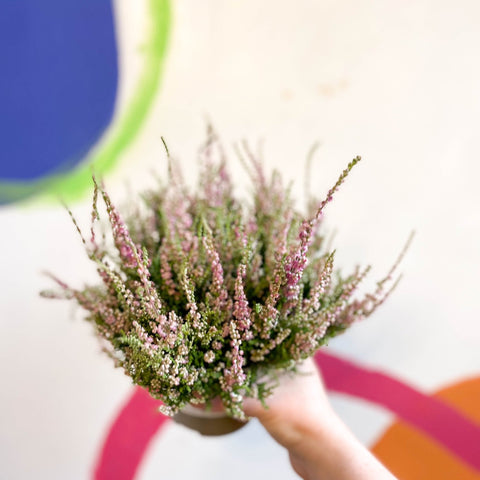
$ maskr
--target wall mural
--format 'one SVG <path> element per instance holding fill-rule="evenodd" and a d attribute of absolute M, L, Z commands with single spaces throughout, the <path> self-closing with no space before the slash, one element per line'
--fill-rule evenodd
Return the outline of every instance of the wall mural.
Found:
<path fill-rule="evenodd" d="M 143 66 L 135 90 L 122 116 L 114 119 L 108 138 L 102 139 L 102 135 L 112 120 L 118 84 L 117 48 L 114 29 L 113 6 L 110 0 L 88 0 L 73 4 L 57 0 L 39 3 L 32 0 L 20 0 L 2 4 L 3 11 L 0 20 L 0 41 L 3 46 L 5 67 L 0 78 L 0 103 L 4 112 L 0 119 L 4 160 L 0 165 L 0 203 L 16 201 L 38 193 L 48 193 L 66 200 L 79 198 L 91 185 L 92 166 L 100 175 L 106 173 L 114 166 L 123 150 L 132 142 L 138 132 L 155 97 L 162 71 L 170 25 L 170 8 L 168 0 L 149 0 L 149 27 L 145 33 L 144 47 L 142 52 Z M 88 152 L 97 142 L 101 142 L 92 157 L 88 157 Z"/>
<path fill-rule="evenodd" d="M 435 395 L 430 396 L 421 392 L 385 373 L 368 369 L 321 351 L 315 357 L 316 363 L 320 367 L 327 389 L 370 402 L 393 413 L 399 419 L 372 445 L 372 450 L 393 473 L 404 480 L 421 480 L 427 478 L 446 480 L 454 478 L 469 480 L 479 479 L 480 457 L 477 452 L 480 441 L 480 416 L 476 401 L 480 394 L 480 377 L 470 379 L 447 388 Z M 96 463 L 94 478 L 98 480 L 116 479 L 121 480 L 132 480 L 153 437 L 159 433 L 169 418 L 158 414 L 159 401 L 154 400 L 142 389 L 137 387 L 110 427 Z"/>

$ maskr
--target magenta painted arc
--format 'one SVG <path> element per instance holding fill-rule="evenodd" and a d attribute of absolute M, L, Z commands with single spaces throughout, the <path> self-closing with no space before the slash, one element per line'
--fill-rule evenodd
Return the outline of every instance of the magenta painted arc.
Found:
<path fill-rule="evenodd" d="M 94 472 L 94 479 L 103 480 L 130 480 L 134 478 L 142 459 L 151 440 L 155 435 L 170 418 L 158 413 L 160 402 L 153 399 L 144 388 L 136 387 L 131 396 L 115 418 L 107 434 L 100 452 Z"/>
<path fill-rule="evenodd" d="M 453 407 L 441 400 L 427 395 L 392 377 L 380 372 L 362 367 L 344 359 L 318 351 L 314 359 L 321 370 L 326 385 L 329 390 L 357 397 L 371 402 L 387 409 L 404 421 L 425 434 L 475 469 L 480 471 L 480 427 Z"/>
<path fill-rule="evenodd" d="M 480 428 L 452 407 L 441 400 L 425 395 L 406 384 L 383 373 L 355 365 L 351 362 L 319 351 L 315 357 L 316 363 L 320 367 L 326 386 L 329 390 L 349 395 L 369 401 L 389 410 L 398 417 L 425 434 L 470 466 L 480 472 L 480 456 L 478 450 L 480 443 Z M 160 402 L 152 399 L 144 389 L 137 387 L 122 409 L 115 418 L 107 434 L 95 465 L 94 476 L 95 480 L 133 480 L 149 444 L 153 437 L 167 422 L 168 418 L 158 413 Z"/>

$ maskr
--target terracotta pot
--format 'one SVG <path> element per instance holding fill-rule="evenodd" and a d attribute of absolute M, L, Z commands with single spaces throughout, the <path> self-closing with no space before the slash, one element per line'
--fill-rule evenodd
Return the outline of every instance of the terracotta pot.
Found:
<path fill-rule="evenodd" d="M 173 417 L 174 421 L 198 432 L 202 435 L 209 436 L 218 436 L 231 433 L 241 428 L 246 425 L 249 421 L 240 421 L 228 416 L 224 410 L 213 407 L 212 409 L 207 409 L 203 406 L 199 406 L 187 405 Z"/>

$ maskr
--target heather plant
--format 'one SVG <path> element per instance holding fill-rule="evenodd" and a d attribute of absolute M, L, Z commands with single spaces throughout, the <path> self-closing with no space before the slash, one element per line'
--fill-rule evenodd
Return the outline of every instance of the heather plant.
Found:
<path fill-rule="evenodd" d="M 311 356 L 332 337 L 344 331 L 354 322 L 369 316 L 387 297 L 396 283 L 393 278 L 398 261 L 373 292 L 359 296 L 355 291 L 370 268 L 357 268 L 347 277 L 334 270 L 334 252 L 327 251 L 320 226 L 325 208 L 360 157 L 351 161 L 321 202 L 309 197 L 306 217 L 297 211 L 279 173 L 267 177 L 262 162 L 244 145 L 242 160 L 251 179 L 252 195 L 248 202 L 235 198 L 223 151 L 215 133 L 211 132 L 201 152 L 202 162 L 197 188 L 191 189 L 184 183 L 180 166 L 169 157 L 169 180 L 141 197 L 142 205 L 125 222 L 102 185 L 95 180 L 89 240 L 84 237 L 74 217 L 70 214 L 90 258 L 95 263 L 101 283 L 76 289 L 53 277 L 61 288 L 60 292 L 42 292 L 48 297 L 73 299 L 83 308 L 114 363 L 155 398 L 162 400 L 164 413 L 172 415 L 188 403 L 207 403 L 219 396 L 228 414 L 243 419 L 242 398 L 249 396 L 264 400 L 274 387 L 277 373 L 294 370 L 299 362 Z M 98 235 L 99 199 L 104 201 L 114 245 Z"/>

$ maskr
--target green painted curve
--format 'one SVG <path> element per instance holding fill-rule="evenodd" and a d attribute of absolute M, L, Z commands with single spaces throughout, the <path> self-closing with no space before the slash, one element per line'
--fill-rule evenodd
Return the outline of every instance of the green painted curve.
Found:
<path fill-rule="evenodd" d="M 77 200 L 92 186 L 91 178 L 93 169 L 97 175 L 103 175 L 114 167 L 125 148 L 129 146 L 136 136 L 140 129 L 154 100 L 160 84 L 160 79 L 163 73 L 169 35 L 171 27 L 171 9 L 170 0 L 148 0 L 149 8 L 148 15 L 150 22 L 142 50 L 144 58 L 144 65 L 133 94 L 123 114 L 112 121 L 112 125 L 98 144 L 82 163 L 70 171 L 52 175 L 34 182 L 10 182 L 0 181 L 0 202 L 12 202 L 36 195 L 35 200 L 56 200 L 61 199 L 69 202 Z"/>

